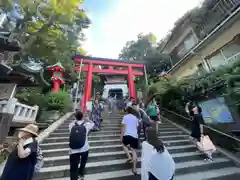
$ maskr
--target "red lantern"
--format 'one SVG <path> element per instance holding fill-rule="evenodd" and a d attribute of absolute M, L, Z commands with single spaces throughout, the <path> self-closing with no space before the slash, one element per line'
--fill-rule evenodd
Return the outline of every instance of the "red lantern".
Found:
<path fill-rule="evenodd" d="M 51 79 L 53 83 L 53 87 L 52 92 L 59 92 L 60 86 L 61 85 L 65 83 L 65 81 L 63 79 L 63 73 L 65 70 L 65 69 L 60 62 L 57 63 L 51 66 L 48 66 L 47 69 L 48 70 L 52 72 L 52 76 Z"/>

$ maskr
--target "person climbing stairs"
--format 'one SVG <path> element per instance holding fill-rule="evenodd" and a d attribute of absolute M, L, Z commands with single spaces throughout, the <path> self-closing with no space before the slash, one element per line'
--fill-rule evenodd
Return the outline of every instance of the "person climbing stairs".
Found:
<path fill-rule="evenodd" d="M 185 180 L 189 179 L 200 180 L 207 179 L 212 180 L 216 179 L 221 180 L 237 180 L 240 176 L 240 168 L 235 165 L 232 161 L 218 152 L 214 154 L 214 162 L 207 162 L 203 160 L 201 153 L 196 151 L 196 147 L 188 137 L 190 136 L 168 121 L 163 121 L 159 126 L 158 132 L 161 139 L 165 144 L 169 152 L 172 156 L 176 164 L 176 170 L 174 180 Z M 125 164 L 127 158 L 123 150 L 120 140 L 120 126 L 123 114 L 118 113 L 114 113 L 109 116 L 107 114 L 103 115 L 103 119 L 101 131 L 93 132 L 89 135 L 89 140 L 90 148 L 88 161 L 86 167 L 86 174 L 85 179 L 94 180 L 141 180 L 140 176 L 133 176 L 131 169 L 131 164 Z M 72 119 L 67 120 L 47 138 L 43 142 L 40 146 L 42 148 L 44 159 L 44 166 L 36 176 L 35 180 L 69 180 L 69 131 L 68 126 Z M 138 161 L 137 166 L 139 173 L 141 166 L 140 160 L 141 154 L 141 149 L 138 152 Z"/>

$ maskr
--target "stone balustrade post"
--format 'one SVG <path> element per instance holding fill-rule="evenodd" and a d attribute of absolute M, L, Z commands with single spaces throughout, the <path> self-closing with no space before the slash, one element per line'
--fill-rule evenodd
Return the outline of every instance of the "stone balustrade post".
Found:
<path fill-rule="evenodd" d="M 35 123 L 37 115 L 38 114 L 39 106 L 35 105 L 33 107 L 34 109 L 34 113 L 32 117 L 32 118 Z"/>
<path fill-rule="evenodd" d="M 15 110 L 16 102 L 17 104 L 17 99 L 15 98 L 10 98 L 7 102 L 6 106 L 3 111 L 5 113 L 14 114 Z"/>

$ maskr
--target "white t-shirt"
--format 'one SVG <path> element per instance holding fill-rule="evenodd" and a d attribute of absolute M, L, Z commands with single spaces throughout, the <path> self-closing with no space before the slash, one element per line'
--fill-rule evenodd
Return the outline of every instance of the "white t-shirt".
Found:
<path fill-rule="evenodd" d="M 172 157 L 169 153 L 166 147 L 163 153 L 160 153 L 155 150 L 150 154 L 152 154 L 149 160 L 147 167 L 148 172 L 152 173 L 158 180 L 167 180 L 171 179 L 174 174 L 175 170 L 175 163 Z M 144 149 L 144 142 L 142 148 Z M 146 142 L 146 144 L 150 145 L 151 146 L 150 144 Z"/>
<path fill-rule="evenodd" d="M 123 124 L 125 125 L 125 129 L 124 136 L 131 136 L 135 138 L 138 138 L 138 129 L 139 121 L 137 117 L 131 114 L 128 114 L 124 116 L 122 121 L 122 125 Z"/>
<path fill-rule="evenodd" d="M 83 147 L 79 149 L 71 149 L 70 147 L 70 154 L 74 154 L 88 151 L 89 149 L 88 137 L 86 137 L 85 143 Z M 86 133 L 88 134 L 90 130 L 94 127 L 94 123 L 90 121 L 86 122 L 84 125 L 86 128 Z M 72 128 L 76 122 L 80 125 L 85 121 L 83 120 L 79 121 L 75 120 L 73 122 L 69 124 L 69 130 L 70 132 Z"/>

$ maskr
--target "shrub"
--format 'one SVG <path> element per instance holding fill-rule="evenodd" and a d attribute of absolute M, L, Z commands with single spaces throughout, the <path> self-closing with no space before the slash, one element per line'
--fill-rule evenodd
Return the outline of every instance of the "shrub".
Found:
<path fill-rule="evenodd" d="M 159 94 L 163 107 L 169 108 L 173 107 L 176 108 L 184 108 L 185 104 L 188 100 L 193 99 L 197 101 L 201 101 L 213 97 L 221 96 L 225 95 L 229 96 L 230 95 L 232 99 L 236 101 L 235 105 L 239 106 L 240 96 L 240 85 L 239 87 L 240 78 L 239 74 L 240 70 L 240 61 L 230 66 L 223 66 L 211 72 L 200 75 L 202 76 L 194 75 L 190 76 L 183 79 L 177 82 L 172 86 L 173 82 L 169 83 L 172 85 L 164 89 L 165 91 L 161 90 L 159 87 L 164 86 L 164 82 L 158 82 L 158 94 Z"/>
<path fill-rule="evenodd" d="M 61 91 L 56 93 L 55 92 L 51 92 L 46 95 L 45 98 L 44 102 L 46 110 L 56 110 L 62 112 L 68 112 L 66 111 L 70 110 L 72 103 L 70 95 L 66 92 L 65 91 Z"/>
<path fill-rule="evenodd" d="M 22 88 L 20 89 L 19 89 L 15 96 L 18 100 L 20 102 L 26 104 L 30 106 L 38 105 L 41 109 L 42 103 L 42 101 L 41 101 L 44 95 L 41 92 L 41 88 Z"/>

